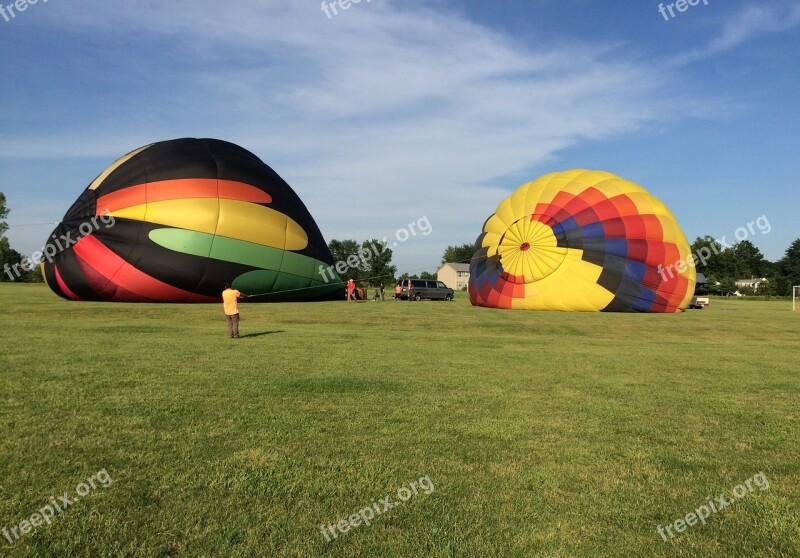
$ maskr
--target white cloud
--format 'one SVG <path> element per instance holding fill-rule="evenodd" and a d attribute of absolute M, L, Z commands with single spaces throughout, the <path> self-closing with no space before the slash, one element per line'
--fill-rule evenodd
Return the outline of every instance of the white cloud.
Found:
<path fill-rule="evenodd" d="M 0 150 L 7 155 L 56 157 L 107 154 L 110 162 L 118 155 L 151 141 L 189 135 L 215 137 L 236 142 L 259 155 L 291 184 L 307 204 L 327 239 L 381 237 L 426 214 L 435 234 L 398 246 L 395 260 L 402 269 L 434 268 L 445 245 L 475 240 L 487 215 L 516 184 L 498 184 L 496 177 L 520 172 L 550 160 L 557 151 L 583 141 L 625 134 L 684 113 L 692 102 L 675 93 L 670 72 L 655 63 L 631 61 L 613 45 L 585 44 L 568 37 L 565 44 L 523 43 L 452 13 L 421 3 L 362 2 L 329 20 L 316 3 L 243 1 L 232 3 L 193 1 L 118 3 L 84 2 L 81 9 L 57 4 L 45 15 L 79 33 L 143 35 L 160 49 L 144 49 L 140 56 L 158 59 L 160 73 L 178 72 L 189 95 L 178 104 L 129 106 L 129 112 L 158 111 L 160 118 L 129 119 L 125 126 L 104 119 L 68 133 L 53 129 L 41 138 L 7 130 L 0 137 Z M 153 95 L 174 101 L 176 84 L 152 83 Z M 743 29 L 720 42 L 726 44 L 747 33 Z M 199 69 L 187 70 L 186 59 Z"/>
<path fill-rule="evenodd" d="M 774 4 L 750 3 L 740 10 L 732 13 L 723 23 L 720 33 L 704 47 L 679 56 L 673 62 L 676 66 L 713 56 L 731 50 L 760 35 L 785 32 L 796 27 L 800 24 L 800 4 L 795 2 Z"/>

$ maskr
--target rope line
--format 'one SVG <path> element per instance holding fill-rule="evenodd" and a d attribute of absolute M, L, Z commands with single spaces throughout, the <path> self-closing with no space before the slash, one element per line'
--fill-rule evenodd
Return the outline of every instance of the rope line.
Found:
<path fill-rule="evenodd" d="M 295 292 L 313 289 L 319 289 L 331 285 L 339 285 L 343 286 L 347 284 L 347 281 L 334 281 L 320 285 L 309 287 L 303 287 L 278 291 L 254 294 L 247 294 L 246 298 L 270 295 L 275 295 Z M 368 281 L 372 279 L 378 279 L 385 276 L 379 276 L 368 277 L 359 279 L 359 281 Z M 447 262 L 445 263 L 467 263 L 471 260 L 461 260 L 463 261 Z M 413 269 L 410 271 L 425 271 L 426 268 L 421 268 L 419 269 Z"/>
<path fill-rule="evenodd" d="M 254 294 L 248 294 L 247 297 L 254 297 L 270 295 L 275 295 L 322 288 L 331 285 L 346 285 L 347 281 L 335 281 L 321 285 L 276 291 Z M 48 225 L 49 226 L 58 225 L 62 221 L 54 221 L 56 222 L 25 223 L 7 224 L 8 229 L 23 227 L 40 226 Z M 374 279 L 379 279 L 385 276 L 374 276 L 358 279 L 362 282 Z M 469 263 L 469 259 L 444 263 Z M 422 272 L 427 268 L 411 269 L 412 272 Z"/>
<path fill-rule="evenodd" d="M 57 221 L 55 222 L 32 223 L 29 223 L 7 224 L 8 228 L 22 227 L 35 226 L 40 226 L 49 225 L 47 226 L 57 225 L 61 223 L 61 221 Z"/>

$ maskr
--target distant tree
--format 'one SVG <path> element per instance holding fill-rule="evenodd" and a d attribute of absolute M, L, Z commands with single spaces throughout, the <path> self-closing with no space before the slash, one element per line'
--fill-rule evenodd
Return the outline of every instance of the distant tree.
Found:
<path fill-rule="evenodd" d="M 777 262 L 779 283 L 776 287 L 777 294 L 784 295 L 791 295 L 792 286 L 800 285 L 800 238 L 797 238 L 787 249 L 783 258 Z"/>
<path fill-rule="evenodd" d="M 378 285 L 381 281 L 385 285 L 394 284 L 397 268 L 391 262 L 393 254 L 392 250 L 378 239 L 369 239 L 359 244 L 356 240 L 342 240 L 332 239 L 328 245 L 333 257 L 335 267 L 343 271 L 337 271 L 343 280 L 351 278 L 358 282 L 367 282 L 373 285 Z"/>
<path fill-rule="evenodd" d="M 729 252 L 718 242 L 712 237 L 708 235 L 702 237 L 697 237 L 691 247 L 692 253 L 696 254 L 703 260 L 697 263 L 698 270 L 708 277 L 713 275 L 721 281 L 725 278 L 733 278 L 736 274 L 735 266 Z"/>
<path fill-rule="evenodd" d="M 792 284 L 789 278 L 784 276 L 780 274 L 778 274 L 773 278 L 772 283 L 774 287 L 771 294 L 782 296 L 787 296 L 791 295 Z"/>
<path fill-rule="evenodd" d="M 428 271 L 424 271 L 419 274 L 419 278 L 421 279 L 430 280 L 437 280 L 437 276 L 433 273 L 427 272 Z"/>
<path fill-rule="evenodd" d="M 18 252 L 10 247 L 8 240 L 4 237 L 0 237 L 0 282 L 25 281 L 29 279 L 29 272 L 22 269 L 22 265 L 23 256 Z"/>
<path fill-rule="evenodd" d="M 727 248 L 710 236 L 698 237 L 691 246 L 691 251 L 698 256 L 697 271 L 703 273 L 707 278 L 714 277 L 717 282 L 728 284 L 737 280 L 753 277 L 769 277 L 773 269 L 773 264 L 767 260 L 756 246 L 748 240 L 738 242 Z M 714 287 L 709 280 L 708 292 L 712 292 Z M 721 290 L 727 290 L 724 286 Z"/>
<path fill-rule="evenodd" d="M 779 267 L 777 262 L 771 262 L 767 260 L 764 260 L 763 274 L 762 276 L 766 277 L 770 277 L 779 274 Z"/>
<path fill-rule="evenodd" d="M 391 265 L 391 261 L 393 253 L 391 249 L 381 241 L 377 239 L 371 239 L 363 242 L 361 248 L 362 259 L 367 261 L 365 273 L 364 277 L 368 278 L 369 282 L 373 285 L 377 285 L 382 282 L 385 286 L 394 284 L 397 270 L 396 266 Z"/>
<path fill-rule="evenodd" d="M 770 265 L 758 248 L 748 240 L 735 243 L 732 247 L 731 250 L 733 256 L 735 273 L 737 273 L 737 278 L 740 279 L 752 277 L 765 277 Z"/>
<path fill-rule="evenodd" d="M 30 275 L 30 282 L 39 283 L 45 282 L 44 281 L 40 265 L 37 265 L 33 270 Z"/>
<path fill-rule="evenodd" d="M 5 233 L 8 228 L 6 221 L 6 219 L 9 213 L 9 210 L 6 205 L 6 198 L 4 193 L 0 192 L 0 237 L 4 237 Z"/>
<path fill-rule="evenodd" d="M 6 219 L 10 211 L 6 205 L 6 196 L 0 191 L 0 282 L 23 281 L 28 281 L 31 277 L 31 271 L 22 269 L 23 256 L 17 251 L 12 249 L 7 238 L 5 237 L 5 233 L 8 229 L 8 225 Z"/>
<path fill-rule="evenodd" d="M 458 246 L 448 246 L 445 250 L 442 257 L 441 263 L 468 263 L 472 257 L 475 250 L 474 243 L 466 243 Z"/>
<path fill-rule="evenodd" d="M 337 271 L 343 280 L 352 279 L 358 281 L 361 277 L 365 277 L 361 262 L 358 257 L 360 246 L 358 242 L 354 240 L 341 240 L 333 239 L 329 242 L 328 247 L 332 254 L 335 268 L 339 266 Z M 339 270 L 344 269 L 343 274 Z"/>
<path fill-rule="evenodd" d="M 730 294 L 736 292 L 737 290 L 734 279 L 729 277 L 721 279 L 720 284 L 721 282 L 720 289 L 720 294 Z"/>
<path fill-rule="evenodd" d="M 702 285 L 698 284 L 695 290 L 695 294 L 700 295 L 715 294 L 719 294 L 721 287 L 717 284 L 718 280 L 712 275 L 704 274 L 707 282 Z M 703 270 L 698 270 L 701 272 Z"/>
<path fill-rule="evenodd" d="M 763 295 L 767 297 L 768 300 L 770 296 L 777 294 L 777 279 L 775 275 L 771 277 L 767 277 L 767 281 L 762 282 L 759 286 L 757 293 L 759 295 Z"/>

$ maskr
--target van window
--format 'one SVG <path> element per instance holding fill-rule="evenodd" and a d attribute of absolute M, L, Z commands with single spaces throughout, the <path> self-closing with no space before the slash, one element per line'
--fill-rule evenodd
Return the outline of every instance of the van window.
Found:
<path fill-rule="evenodd" d="M 427 288 L 436 289 L 437 287 L 437 282 L 435 281 L 427 281 Z"/>
<path fill-rule="evenodd" d="M 443 289 L 447 289 L 447 287 L 443 282 L 439 281 L 437 282 L 438 288 Z"/>
<path fill-rule="evenodd" d="M 425 288 L 426 286 L 426 281 L 422 280 L 412 280 L 412 284 L 413 288 Z"/>

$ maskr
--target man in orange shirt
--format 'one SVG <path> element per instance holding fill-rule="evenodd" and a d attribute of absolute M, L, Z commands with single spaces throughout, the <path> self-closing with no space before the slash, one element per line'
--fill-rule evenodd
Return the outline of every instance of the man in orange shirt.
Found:
<path fill-rule="evenodd" d="M 222 293 L 224 311 L 228 325 L 229 334 L 230 338 L 239 338 L 239 332 L 238 327 L 240 319 L 238 308 L 238 299 L 247 297 L 244 294 L 237 290 L 231 288 L 231 284 L 225 283 L 225 289 Z"/>
<path fill-rule="evenodd" d="M 351 298 L 355 301 L 356 300 L 355 295 L 355 284 L 352 278 L 348 280 L 347 287 L 347 302 L 349 305 Z"/>

